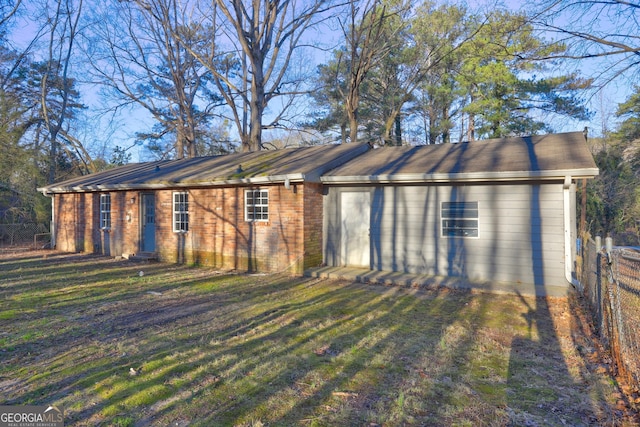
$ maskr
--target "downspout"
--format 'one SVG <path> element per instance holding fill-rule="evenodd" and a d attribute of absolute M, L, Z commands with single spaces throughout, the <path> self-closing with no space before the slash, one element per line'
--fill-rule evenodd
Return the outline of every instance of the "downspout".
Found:
<path fill-rule="evenodd" d="M 565 176 L 563 187 L 564 220 L 564 238 L 565 254 L 564 258 L 565 272 L 565 278 L 574 287 L 579 288 L 580 284 L 577 279 L 574 278 L 572 273 L 572 253 L 571 220 L 571 193 L 570 191 L 572 183 L 572 176 Z"/>

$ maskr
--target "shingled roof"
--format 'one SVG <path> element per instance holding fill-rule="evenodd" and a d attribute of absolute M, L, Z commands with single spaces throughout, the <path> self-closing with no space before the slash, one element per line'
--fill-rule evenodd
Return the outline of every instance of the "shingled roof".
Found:
<path fill-rule="evenodd" d="M 384 147 L 370 151 L 360 156 L 354 161 L 344 164 L 328 172 L 322 177 L 322 181 L 328 183 L 381 182 L 438 182 L 536 179 L 562 179 L 568 176 L 575 178 L 590 178 L 598 175 L 598 169 L 586 142 L 585 136 L 580 132 L 565 133 L 535 136 L 484 140 L 465 143 L 398 147 Z"/>
<path fill-rule="evenodd" d="M 105 171 L 72 179 L 38 189 L 45 194 L 54 193 L 209 186 L 293 182 L 355 183 L 476 181 L 534 179 L 590 178 L 598 175 L 598 169 L 581 132 L 485 140 L 465 143 L 419 146 L 385 147 L 372 150 L 367 144 L 326 145 L 310 147 L 234 154 L 218 156 L 130 164 Z"/>
<path fill-rule="evenodd" d="M 186 159 L 127 164 L 113 169 L 71 179 L 37 189 L 45 194 L 71 192 L 166 188 L 250 184 L 293 182 L 319 182 L 321 175 L 329 170 L 362 154 L 371 148 L 366 144 L 347 144 L 343 145 L 327 145 L 299 148 L 231 154 L 227 155 L 200 157 Z"/>

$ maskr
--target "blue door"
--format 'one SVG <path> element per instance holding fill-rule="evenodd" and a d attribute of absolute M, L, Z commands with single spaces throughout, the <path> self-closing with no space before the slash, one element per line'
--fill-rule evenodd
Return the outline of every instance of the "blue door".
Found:
<path fill-rule="evenodd" d="M 155 209 L 155 195 L 151 193 L 146 193 L 142 195 L 142 252 L 155 252 L 156 248 Z"/>

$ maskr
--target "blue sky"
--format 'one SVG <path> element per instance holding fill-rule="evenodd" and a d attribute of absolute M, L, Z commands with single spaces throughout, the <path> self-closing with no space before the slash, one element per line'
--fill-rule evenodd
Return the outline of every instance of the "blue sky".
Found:
<path fill-rule="evenodd" d="M 127 148 L 134 145 L 136 131 L 150 130 L 154 122 L 148 113 L 136 108 L 122 110 L 116 115 L 104 115 L 100 116 L 95 114 L 103 105 L 103 100 L 99 95 L 99 90 L 95 85 L 85 82 L 82 87 L 84 103 L 91 108 L 87 112 L 87 124 L 83 129 L 79 129 L 77 136 L 84 141 L 94 156 L 110 157 L 110 150 L 116 145 Z M 594 112 L 593 118 L 587 122 L 564 119 L 559 119 L 551 124 L 557 132 L 582 130 L 587 125 L 590 129 L 590 134 L 594 136 L 600 135 L 603 128 L 603 123 L 607 123 L 610 129 L 616 126 L 614 114 L 619 103 L 627 99 L 632 92 L 632 86 L 626 79 L 620 78 L 608 84 L 598 92 L 592 91 L 585 94 L 590 110 Z M 616 58 L 609 58 L 601 60 L 579 61 L 567 64 L 586 77 L 597 75 L 599 71 L 611 63 Z M 34 31 L 33 24 L 28 20 L 29 15 L 25 15 L 24 19 L 20 22 L 13 33 L 13 38 L 17 44 L 22 45 L 30 38 Z M 145 160 L 143 147 L 133 147 L 130 152 L 134 161 Z M 325 56 L 316 55 L 315 60 L 318 64 L 324 61 Z M 338 36 L 334 34 L 328 37 L 325 33 L 323 38 L 336 40 Z M 523 3 L 512 1 L 516 8 L 520 7 Z M 476 0 L 475 5 L 481 6 L 484 2 Z"/>

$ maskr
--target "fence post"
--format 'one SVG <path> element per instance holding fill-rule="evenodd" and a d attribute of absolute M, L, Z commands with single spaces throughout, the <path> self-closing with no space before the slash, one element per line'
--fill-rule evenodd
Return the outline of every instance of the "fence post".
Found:
<path fill-rule="evenodd" d="M 596 270 L 595 297 L 596 318 L 599 332 L 602 336 L 605 325 L 604 322 L 603 300 L 602 289 L 603 284 L 602 277 L 602 240 L 601 236 L 596 236 L 595 241 L 595 266 Z"/>

